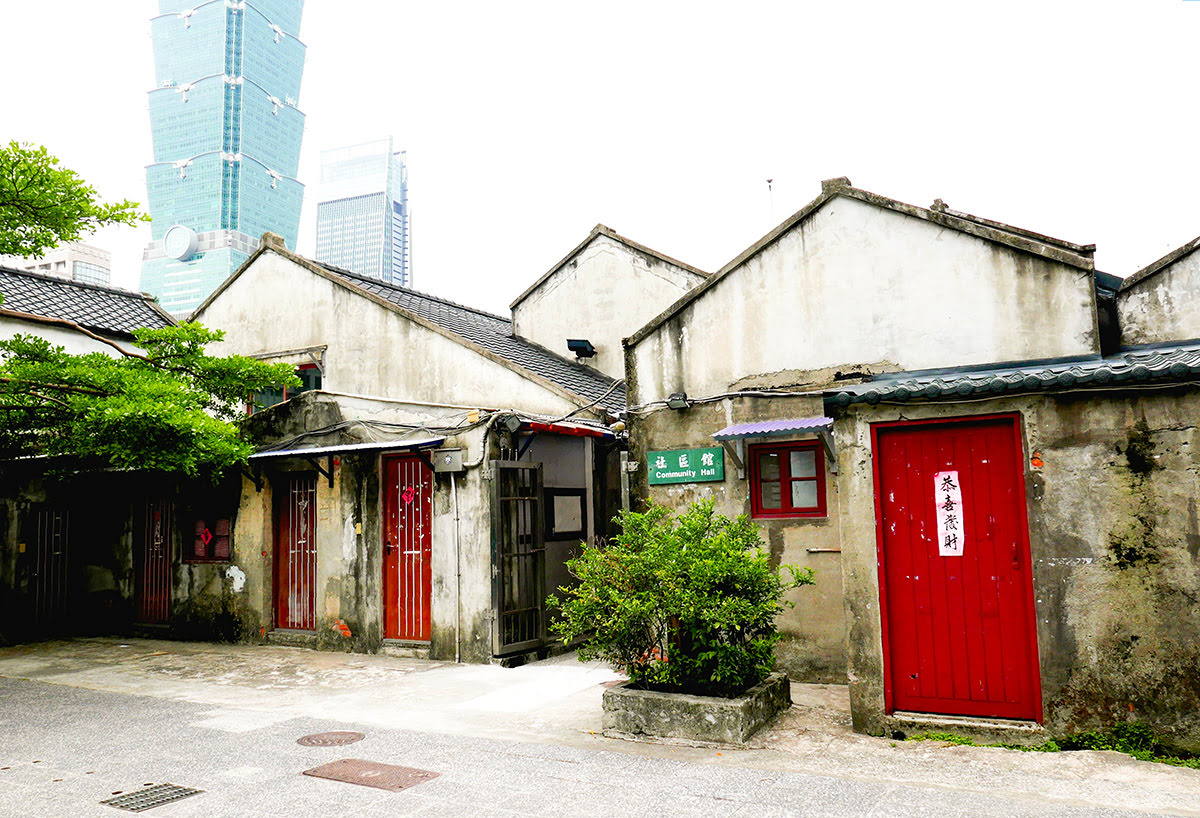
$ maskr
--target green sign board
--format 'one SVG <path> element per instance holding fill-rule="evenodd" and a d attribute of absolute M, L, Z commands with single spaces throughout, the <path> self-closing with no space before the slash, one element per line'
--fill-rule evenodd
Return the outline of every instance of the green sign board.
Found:
<path fill-rule="evenodd" d="M 705 482 L 724 480 L 724 452 L 721 446 L 667 451 L 650 451 L 647 457 L 649 485 Z"/>

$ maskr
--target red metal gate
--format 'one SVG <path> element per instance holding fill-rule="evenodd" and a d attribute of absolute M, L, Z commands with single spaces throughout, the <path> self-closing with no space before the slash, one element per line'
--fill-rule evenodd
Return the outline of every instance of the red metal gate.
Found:
<path fill-rule="evenodd" d="M 384 519 L 383 598 L 385 638 L 415 641 L 429 641 L 431 637 L 431 613 L 432 573 L 431 569 L 433 480 L 431 469 L 416 456 L 384 458 Z"/>
<path fill-rule="evenodd" d="M 45 507 L 38 507 L 33 510 L 33 552 L 31 586 L 34 620 L 40 626 L 51 627 L 62 624 L 66 610 L 69 551 L 69 513 L 64 510 Z"/>
<path fill-rule="evenodd" d="M 169 611 L 170 577 L 172 558 L 173 511 L 171 502 L 164 498 L 146 500 L 137 533 L 138 544 L 135 550 L 137 582 L 135 600 L 137 622 L 148 624 L 162 624 L 167 622 Z"/>
<path fill-rule="evenodd" d="M 1020 719 L 1041 719 L 1041 702 L 1019 426 L 1017 417 L 1007 416 L 948 422 L 881 424 L 873 426 L 886 696 L 888 712 L 896 710 Z"/>
<path fill-rule="evenodd" d="M 316 542 L 316 495 L 317 477 L 313 472 L 287 476 L 280 481 L 281 495 L 278 506 L 275 558 L 276 626 L 282 629 L 315 630 Z"/>

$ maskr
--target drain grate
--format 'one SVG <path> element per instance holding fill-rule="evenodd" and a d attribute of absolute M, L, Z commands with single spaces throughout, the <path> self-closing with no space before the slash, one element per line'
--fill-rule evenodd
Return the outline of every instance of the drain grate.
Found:
<path fill-rule="evenodd" d="M 188 788 L 170 784 L 160 784 L 147 787 L 141 790 L 105 800 L 99 803 L 134 812 L 142 812 L 159 806 L 186 798 L 204 792 L 201 790 Z"/>
<path fill-rule="evenodd" d="M 393 791 L 400 791 L 436 778 L 440 773 L 358 759 L 343 759 L 302 772 L 301 774 L 325 779 L 373 787 Z"/>
<path fill-rule="evenodd" d="M 362 733 L 350 731 L 334 731 L 303 736 L 296 742 L 303 746 L 343 746 L 363 740 L 366 736 Z"/>

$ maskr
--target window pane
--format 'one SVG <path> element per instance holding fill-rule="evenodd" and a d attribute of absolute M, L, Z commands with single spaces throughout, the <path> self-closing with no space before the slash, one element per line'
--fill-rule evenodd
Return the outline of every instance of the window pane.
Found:
<path fill-rule="evenodd" d="M 790 451 L 790 472 L 792 478 L 803 477 L 816 477 L 816 451 L 811 449 L 806 450 L 794 451 Z"/>
<path fill-rule="evenodd" d="M 817 489 L 817 483 L 814 479 L 791 482 L 791 503 L 793 508 L 802 509 L 814 509 L 818 506 Z"/>
<path fill-rule="evenodd" d="M 781 484 L 777 482 L 760 483 L 761 489 L 761 505 L 763 509 L 768 509 L 777 510 L 781 508 Z"/>
<path fill-rule="evenodd" d="M 775 453 L 761 453 L 759 456 L 759 478 L 762 480 L 778 480 L 780 477 L 780 470 L 779 455 Z"/>

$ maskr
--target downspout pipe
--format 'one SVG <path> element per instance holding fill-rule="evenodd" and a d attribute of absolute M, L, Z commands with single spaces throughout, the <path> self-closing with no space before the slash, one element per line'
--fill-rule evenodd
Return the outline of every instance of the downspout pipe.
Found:
<path fill-rule="evenodd" d="M 456 612 L 455 625 L 455 664 L 460 663 L 461 659 L 461 569 L 460 546 L 460 517 L 456 478 L 455 472 L 450 472 L 454 513 L 454 554 L 456 571 L 455 584 L 455 608 Z"/>

